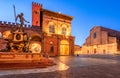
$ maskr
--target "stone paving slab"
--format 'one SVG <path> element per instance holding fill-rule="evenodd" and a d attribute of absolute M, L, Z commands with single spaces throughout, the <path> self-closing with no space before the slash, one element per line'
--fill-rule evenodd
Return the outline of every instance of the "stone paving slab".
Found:
<path fill-rule="evenodd" d="M 90 58 L 68 57 L 63 57 L 60 59 L 54 59 L 55 62 L 57 62 L 57 64 L 55 68 L 54 66 L 46 69 L 39 69 L 25 70 L 21 71 L 23 70 L 17 70 L 11 71 L 11 69 L 8 73 L 8 71 L 0 71 L 1 75 L 0 74 L 0 78 L 120 78 L 120 60 L 104 59 Z"/>
<path fill-rule="evenodd" d="M 38 73 L 26 74 L 12 75 L 0 76 L 0 78 L 120 78 L 120 64 L 113 64 L 111 65 L 97 65 L 93 66 L 81 67 L 74 67 L 67 69 L 69 70 L 59 71 L 50 72 L 42 73 Z"/>
<path fill-rule="evenodd" d="M 69 57 L 63 56 L 65 57 L 59 57 L 58 60 L 63 63 L 69 66 L 70 67 L 84 66 L 88 66 L 97 65 L 112 64 L 116 64 L 120 63 L 120 61 L 119 60 L 109 59 L 98 58 L 94 58 L 90 57 L 92 58 L 80 57 Z"/>

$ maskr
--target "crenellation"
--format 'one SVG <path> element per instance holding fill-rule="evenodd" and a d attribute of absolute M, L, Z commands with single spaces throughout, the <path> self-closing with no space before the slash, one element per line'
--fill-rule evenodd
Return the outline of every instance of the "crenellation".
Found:
<path fill-rule="evenodd" d="M 36 3 L 37 2 L 32 2 L 33 7 L 34 6 L 37 6 L 42 7 L 42 4 Z"/>
<path fill-rule="evenodd" d="M 19 24 L 15 24 L 14 22 L 12 22 L 0 21 L 0 26 L 15 26 Z"/>
<path fill-rule="evenodd" d="M 9 22 L 4 21 L 0 21 L 0 26 L 12 27 L 19 26 L 21 25 L 19 23 Z M 32 26 L 30 25 L 25 24 L 23 27 L 26 28 L 30 28 L 30 30 Z M 34 28 L 32 29 L 36 29 L 38 28 Z"/>
<path fill-rule="evenodd" d="M 40 6 L 38 5 L 40 4 L 36 3 L 37 6 Z"/>
<path fill-rule="evenodd" d="M 15 22 L 14 24 L 13 22 L 11 26 L 15 26 Z"/>
<path fill-rule="evenodd" d="M 5 20 L 3 23 L 3 26 L 7 26 L 7 22 Z"/>
<path fill-rule="evenodd" d="M 29 26 L 28 24 L 28 28 L 31 28 L 30 24 Z"/>
<path fill-rule="evenodd" d="M 29 27 L 31 27 L 31 25 L 26 26 Z"/>
<path fill-rule="evenodd" d="M 41 3 L 41 8 L 43 6 Z"/>
<path fill-rule="evenodd" d="M 11 22 L 10 23 L 9 21 L 7 26 L 11 26 L 12 25 Z"/>
<path fill-rule="evenodd" d="M 36 2 L 32 2 L 32 3 L 34 6 L 38 4 Z"/>

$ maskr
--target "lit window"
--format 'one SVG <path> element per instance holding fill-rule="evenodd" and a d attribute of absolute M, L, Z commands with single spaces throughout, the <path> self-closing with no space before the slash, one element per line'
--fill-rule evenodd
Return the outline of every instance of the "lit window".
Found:
<path fill-rule="evenodd" d="M 66 35 L 66 28 L 62 28 L 62 34 L 65 35 Z"/>
<path fill-rule="evenodd" d="M 49 28 L 49 33 L 54 33 L 55 31 L 55 29 L 53 25 L 50 25 Z"/>

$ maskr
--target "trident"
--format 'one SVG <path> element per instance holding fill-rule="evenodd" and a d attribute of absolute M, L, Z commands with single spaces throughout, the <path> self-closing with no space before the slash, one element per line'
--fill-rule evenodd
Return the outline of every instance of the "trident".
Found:
<path fill-rule="evenodd" d="M 15 5 L 13 5 L 14 13 L 14 15 L 15 19 L 16 19 L 16 12 Z M 15 20 L 15 24 L 16 23 L 18 22 Z"/>

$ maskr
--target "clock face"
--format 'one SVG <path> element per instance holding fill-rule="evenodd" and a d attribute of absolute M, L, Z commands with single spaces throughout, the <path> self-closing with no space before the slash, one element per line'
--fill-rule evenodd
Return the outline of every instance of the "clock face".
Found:
<path fill-rule="evenodd" d="M 20 40 L 21 39 L 21 35 L 19 34 L 17 34 L 16 37 L 17 40 Z"/>
<path fill-rule="evenodd" d="M 29 47 L 30 51 L 32 51 L 32 53 L 40 53 L 41 51 L 41 45 L 38 43 L 31 43 Z"/>

